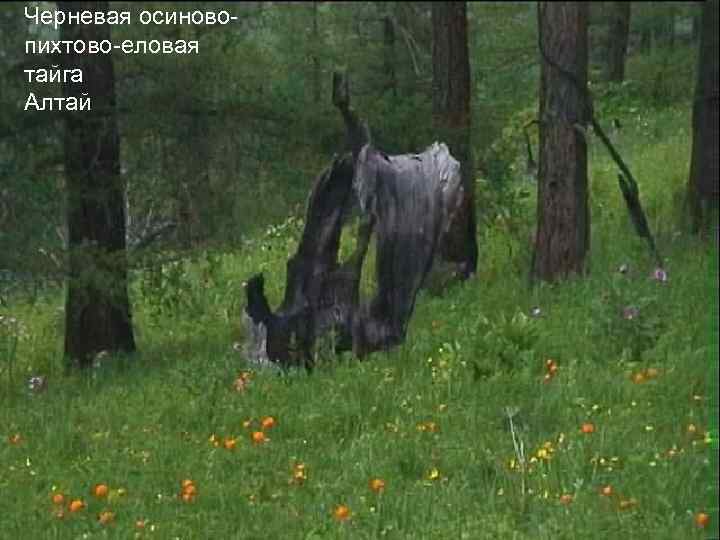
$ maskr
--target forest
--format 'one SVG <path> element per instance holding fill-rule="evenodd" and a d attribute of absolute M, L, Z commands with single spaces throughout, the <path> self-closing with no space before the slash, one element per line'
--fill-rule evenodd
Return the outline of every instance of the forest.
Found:
<path fill-rule="evenodd" d="M 699 2 L 2 2 L 0 13 L 0 538 L 228 538 L 697 539 L 718 537 L 718 0 Z"/>

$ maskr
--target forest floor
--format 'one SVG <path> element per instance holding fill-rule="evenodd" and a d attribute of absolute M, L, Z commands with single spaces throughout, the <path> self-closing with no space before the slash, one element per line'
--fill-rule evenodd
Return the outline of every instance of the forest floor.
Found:
<path fill-rule="evenodd" d="M 717 364 L 711 344 L 717 345 L 717 249 L 685 233 L 678 224 L 688 169 L 690 119 L 685 107 L 650 112 L 632 107 L 621 110 L 620 146 L 638 180 L 650 223 L 666 262 L 666 280 L 659 279 L 644 243 L 634 235 L 617 184 L 615 167 L 598 141 L 591 139 L 590 173 L 592 234 L 589 276 L 553 286 L 528 287 L 530 236 L 535 214 L 534 185 L 519 180 L 506 191 L 504 211 L 481 216 L 479 273 L 472 281 L 420 294 L 405 345 L 361 361 L 320 353 L 319 367 L 310 375 L 297 371 L 283 376 L 247 366 L 242 357 L 243 280 L 262 270 L 272 303 L 281 299 L 286 261 L 297 245 L 303 221 L 295 216 L 259 235 L 238 253 L 206 253 L 165 266 L 160 274 L 133 274 L 132 297 L 139 352 L 133 359 L 107 357 L 86 374 L 62 374 L 63 293 L 56 290 L 37 293 L 0 310 L 0 538 L 305 538 L 669 539 L 717 537 L 717 432 L 710 429 L 717 412 Z M 27 384 L 31 376 L 42 376 L 47 386 L 33 391 Z"/>

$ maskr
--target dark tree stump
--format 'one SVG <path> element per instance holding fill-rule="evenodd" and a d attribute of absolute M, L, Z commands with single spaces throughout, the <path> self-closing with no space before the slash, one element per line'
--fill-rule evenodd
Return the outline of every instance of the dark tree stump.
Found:
<path fill-rule="evenodd" d="M 287 277 L 284 300 L 273 314 L 264 293 L 264 281 L 261 274 L 248 280 L 246 313 L 252 326 L 251 334 L 256 341 L 250 348 L 263 361 L 263 347 L 267 359 L 284 367 L 302 365 L 310 369 L 313 363 L 312 348 L 318 338 L 331 332 L 336 334 L 336 351 L 351 350 L 359 357 L 397 345 L 404 340 L 417 295 L 437 255 L 443 256 L 439 246 L 466 207 L 469 199 L 464 187 L 460 166 L 445 144 L 435 143 L 420 154 L 389 156 L 369 144 L 369 131 L 349 106 L 348 81 L 337 74 L 334 79 L 333 102 L 342 113 L 347 133 L 347 152 L 332 163 L 317 179 L 310 194 L 304 231 L 296 254 L 287 262 Z M 377 292 L 369 302 L 361 302 L 359 291 L 362 269 L 373 232 L 376 236 L 376 270 Z M 342 229 L 351 214 L 359 208 L 361 222 L 355 251 L 344 263 L 337 260 Z"/>
<path fill-rule="evenodd" d="M 302 365 L 312 367 L 312 347 L 317 338 L 331 331 L 337 334 L 336 350 L 352 350 L 358 357 L 397 345 L 404 340 L 417 295 L 438 251 L 439 242 L 460 206 L 457 202 L 464 197 L 459 163 L 452 157 L 444 144 L 436 143 L 421 154 L 389 156 L 368 145 L 363 147 L 354 166 L 350 153 L 336 160 L 317 180 L 309 198 L 305 229 L 296 254 L 288 262 L 284 301 L 274 314 L 264 295 L 262 275 L 253 276 L 247 284 L 247 314 L 254 325 L 264 325 L 266 339 L 266 358 L 283 366 Z M 359 285 L 363 265 L 373 231 L 377 238 L 376 268 L 377 292 L 369 303 L 360 303 Z M 359 206 L 362 222 L 355 252 L 343 264 L 338 261 L 340 237 L 345 219 L 355 206 Z"/>

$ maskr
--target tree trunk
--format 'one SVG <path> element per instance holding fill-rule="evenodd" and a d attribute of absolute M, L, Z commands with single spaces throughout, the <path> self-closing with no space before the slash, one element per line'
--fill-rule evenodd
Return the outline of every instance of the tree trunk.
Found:
<path fill-rule="evenodd" d="M 612 12 L 608 34 L 607 80 L 614 82 L 623 82 L 625 74 L 625 63 L 627 51 L 630 24 L 631 6 L 631 2 L 612 2 L 611 7 Z"/>
<path fill-rule="evenodd" d="M 432 52 L 433 74 L 433 120 L 439 138 L 446 141 L 452 154 L 460 161 L 464 194 L 459 211 L 441 242 L 443 258 L 460 264 L 460 272 L 466 276 L 475 274 L 477 266 L 477 250 L 474 196 L 474 169 L 471 148 L 471 129 L 470 96 L 471 80 L 468 47 L 466 2 L 432 2 L 433 47 Z"/>
<path fill-rule="evenodd" d="M 533 261 L 532 276 L 537 279 L 552 281 L 585 272 L 585 260 L 589 245 L 590 222 L 589 218 L 587 174 L 587 149 L 584 131 L 588 121 L 587 95 L 588 47 L 587 4 L 579 2 L 542 2 L 537 5 L 541 53 L 540 122 L 540 149 L 536 243 Z"/>
<path fill-rule="evenodd" d="M 703 230 L 708 220 L 710 211 L 718 207 L 718 176 L 719 172 L 718 159 L 718 80 L 719 76 L 718 63 L 718 0 L 710 0 L 703 5 L 697 78 L 693 110 L 693 138 L 690 173 L 688 184 L 688 201 L 693 233 L 697 233 Z"/>
<path fill-rule="evenodd" d="M 65 69 L 81 68 L 85 85 L 65 83 L 63 87 L 64 96 L 80 98 L 83 92 L 92 99 L 92 110 L 66 113 L 64 146 L 67 187 L 67 208 L 70 274 L 66 302 L 65 354 L 69 363 L 76 361 L 82 366 L 90 365 L 95 355 L 101 351 L 133 351 L 135 346 L 127 287 L 126 228 L 123 181 L 120 174 L 119 137 L 116 109 L 114 70 L 111 55 L 76 54 L 72 52 L 64 57 Z M 102 41 L 110 38 L 109 25 L 79 25 L 65 24 L 60 27 L 60 40 Z M 86 1 L 82 2 L 58 2 L 59 9 L 66 12 L 107 11 L 108 1 Z"/>

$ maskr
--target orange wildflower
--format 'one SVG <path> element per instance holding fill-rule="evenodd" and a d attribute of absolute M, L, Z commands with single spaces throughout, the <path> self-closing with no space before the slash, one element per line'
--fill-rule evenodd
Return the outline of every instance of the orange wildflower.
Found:
<path fill-rule="evenodd" d="M 369 486 L 371 490 L 377 493 L 384 491 L 385 487 L 385 481 L 379 478 L 374 478 L 369 481 Z"/>
<path fill-rule="evenodd" d="M 269 441 L 269 440 L 262 431 L 254 431 L 251 436 L 251 439 L 254 444 L 263 444 Z"/>
<path fill-rule="evenodd" d="M 109 492 L 109 487 L 105 484 L 101 483 L 95 485 L 92 491 L 92 493 L 95 497 L 99 498 L 103 498 L 107 496 Z"/>
<path fill-rule="evenodd" d="M 233 438 L 225 438 L 223 442 L 225 449 L 232 450 L 236 448 L 237 443 L 237 439 Z"/>
<path fill-rule="evenodd" d="M 72 512 L 77 512 L 81 510 L 86 506 L 84 502 L 83 501 L 79 499 L 74 499 L 76 500 L 71 501 L 69 507 L 69 511 Z"/>
<path fill-rule="evenodd" d="M 193 481 L 189 479 L 181 481 L 181 487 L 180 498 L 185 502 L 192 502 L 197 494 L 197 489 Z"/>
<path fill-rule="evenodd" d="M 704 512 L 697 512 L 694 517 L 694 522 L 697 527 L 702 528 L 706 528 L 710 521 L 710 518 L 708 514 Z"/>
<path fill-rule="evenodd" d="M 333 514 L 334 518 L 339 521 L 344 521 L 350 518 L 351 512 L 348 506 L 341 504 L 334 509 Z"/>

